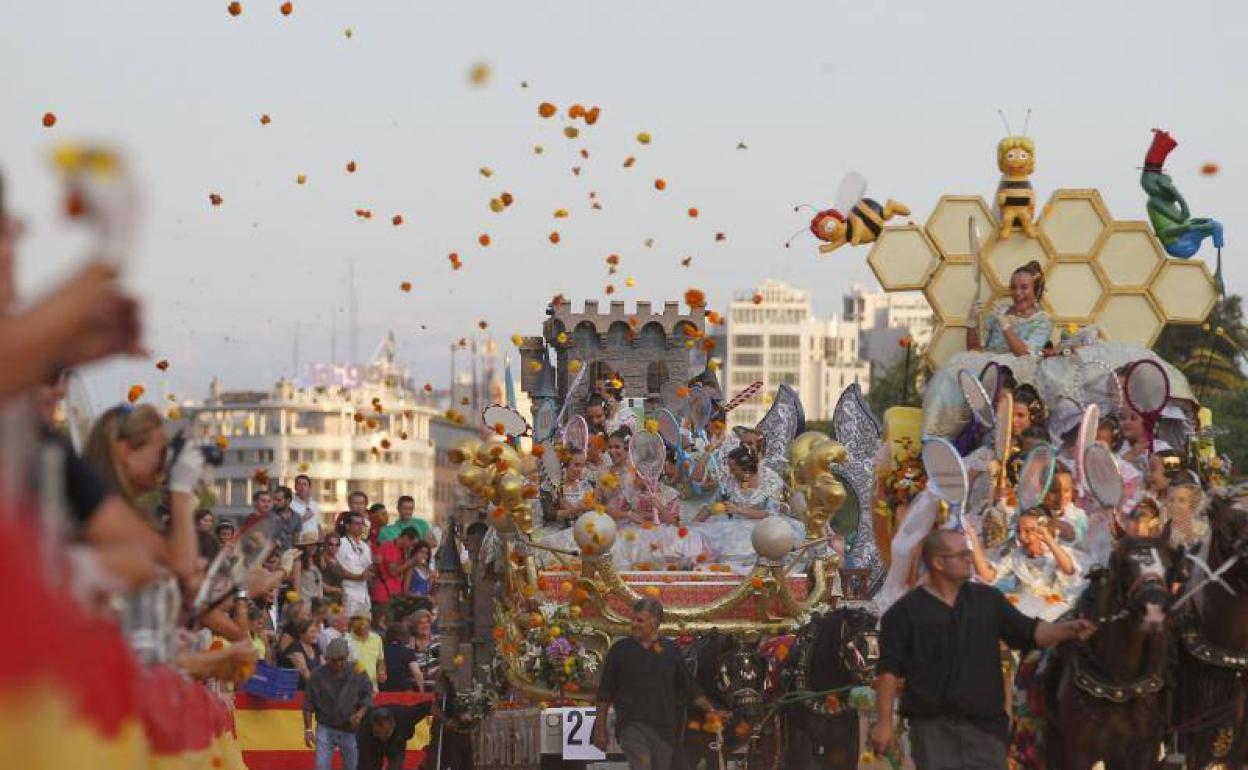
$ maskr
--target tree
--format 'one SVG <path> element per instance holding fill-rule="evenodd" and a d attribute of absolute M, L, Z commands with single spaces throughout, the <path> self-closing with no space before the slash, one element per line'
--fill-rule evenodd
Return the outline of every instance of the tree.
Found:
<path fill-rule="evenodd" d="M 911 347 L 908 368 L 906 355 L 901 356 L 874 378 L 867 396 L 867 401 L 876 415 L 881 418 L 888 408 L 894 406 L 913 406 L 918 407 L 922 405 L 922 387 L 929 373 L 919 348 Z M 909 382 L 906 386 L 907 367 Z"/>
<path fill-rule="evenodd" d="M 1221 429 L 1215 441 L 1217 451 L 1230 457 L 1233 467 L 1232 478 L 1242 478 L 1248 469 L 1248 387 L 1240 387 L 1235 389 L 1212 391 L 1204 403 L 1213 413 L 1214 425 Z"/>
<path fill-rule="evenodd" d="M 1170 324 L 1165 327 L 1154 348 L 1158 355 L 1182 371 L 1187 378 L 1195 395 L 1203 401 L 1207 396 L 1248 386 L 1248 378 L 1242 368 L 1243 351 L 1248 347 L 1248 327 L 1245 323 L 1241 296 L 1229 295 L 1220 300 L 1202 325 L 1186 325 Z"/>

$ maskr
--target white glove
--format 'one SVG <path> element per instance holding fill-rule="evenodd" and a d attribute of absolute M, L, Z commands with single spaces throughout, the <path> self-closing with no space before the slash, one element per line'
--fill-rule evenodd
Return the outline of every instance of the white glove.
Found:
<path fill-rule="evenodd" d="M 982 300 L 977 299 L 972 304 L 968 316 L 968 321 L 973 325 L 977 325 L 981 318 L 984 308 L 984 304 Z"/>
<path fill-rule="evenodd" d="M 1010 328 L 1010 323 L 1008 315 L 1009 304 L 1005 303 L 998 303 L 992 307 L 993 314 L 1002 330 L 1004 331 Z"/>
<path fill-rule="evenodd" d="M 180 492 L 190 495 L 203 475 L 204 467 L 204 457 L 199 447 L 188 442 L 182 449 L 176 460 L 168 470 L 168 485 L 171 492 Z"/>

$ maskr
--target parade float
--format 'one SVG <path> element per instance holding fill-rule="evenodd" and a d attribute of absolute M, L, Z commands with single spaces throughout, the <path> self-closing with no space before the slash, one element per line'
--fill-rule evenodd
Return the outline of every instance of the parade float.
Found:
<path fill-rule="evenodd" d="M 1149 350 L 1167 324 L 1202 324 L 1219 301 L 1222 228 L 1215 220 L 1194 218 L 1162 165 L 1177 143 L 1165 132 L 1155 130 L 1142 173 L 1148 220 L 1115 219 L 1096 188 L 1056 188 L 1044 204 L 1030 182 L 1037 151 L 1030 137 L 1009 135 L 996 148 L 1002 179 L 991 206 L 982 194 L 942 194 L 923 223 L 894 221 L 911 213 L 905 204 L 867 199 L 863 177 L 848 175 L 833 207 L 816 213 L 809 225 L 822 253 L 852 259 L 852 246 L 869 246 L 866 260 L 885 291 L 922 291 L 936 316 L 931 342 L 919 353 L 931 372 L 928 410 L 896 406 L 877 418 L 854 385 L 841 394 L 828 434 L 805 430 L 800 401 L 782 384 L 759 430 L 767 437 L 768 463 L 785 479 L 790 510 L 804 524 L 804 540 L 770 516 L 753 530 L 754 563 L 742 572 L 715 567 L 620 569 L 611 556 L 623 537 L 611 515 L 593 509 L 576 519 L 569 548 L 545 546 L 538 533 L 566 444 L 585 441 L 572 426 L 595 383 L 605 376 L 617 377 L 641 427 L 632 465 L 641 479 L 658 479 L 648 442 L 688 463 L 716 405 L 727 401 L 700 342 L 707 335 L 705 302 L 686 295 L 688 313 L 671 301 L 657 314 L 644 302 L 631 313 L 618 301 L 603 313 L 591 299 L 577 312 L 563 296 L 552 300 L 541 335 L 517 340 L 524 360 L 522 386 L 532 399 L 534 413 L 526 418 L 498 406 L 482 418 L 491 438 L 459 449 L 458 533 L 477 520 L 490 528 L 472 576 L 455 562 L 442 565 L 441 605 L 457 685 L 481 720 L 475 737 L 479 768 L 537 767 L 543 756 L 577 760 L 595 756 L 575 741 L 576 728 L 589 716 L 598 672 L 610 643 L 629 633 L 629 606 L 643 596 L 659 598 L 667 612 L 662 631 L 685 644 L 691 664 L 714 668 L 716 693 L 735 716 L 730 725 L 689 724 L 686 737 L 707 761 L 736 753 L 750 767 L 799 766 L 793 746 L 823 757 L 836 746 L 800 744 L 803 719 L 833 719 L 867 709 L 876 604 L 893 560 L 898 518 L 929 485 L 937 494 L 941 519 L 967 505 L 966 471 L 957 455 L 937 452 L 968 424 L 977 424 L 1005 444 L 998 427 L 1009 420 L 993 410 L 999 366 L 1012 363 L 1014 376 L 1069 406 L 1075 428 L 1091 407 L 1114 410 L 1125 402 L 1150 416 L 1150 430 L 1173 429 L 1210 457 L 1209 440 L 1191 441 L 1210 420 L 1180 373 Z M 1011 360 L 965 351 L 973 303 L 990 306 L 1009 296 L 1011 273 L 1037 262 L 1047 284 L 1040 303 L 1054 326 L 1044 354 Z M 821 654 L 858 661 L 836 680 L 812 681 L 812 659 Z M 1218 251 L 1218 273 L 1195 256 L 1207 238 Z M 1149 362 L 1125 388 L 1119 370 L 1140 361 Z M 936 385 L 959 393 L 952 407 L 930 393 Z M 857 757 L 857 728 L 843 741 Z M 741 675 L 754 665 L 761 674 L 743 685 Z M 830 543 L 843 540 L 843 557 Z M 835 634 L 822 633 L 835 617 Z"/>

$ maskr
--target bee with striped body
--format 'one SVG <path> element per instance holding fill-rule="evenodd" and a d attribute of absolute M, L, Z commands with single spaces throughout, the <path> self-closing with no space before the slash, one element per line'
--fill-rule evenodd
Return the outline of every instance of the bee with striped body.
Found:
<path fill-rule="evenodd" d="M 867 181 L 859 174 L 851 171 L 841 183 L 834 208 L 818 211 L 810 222 L 809 229 L 816 238 L 823 242 L 819 247 L 820 253 L 827 254 L 846 244 L 855 245 L 875 242 L 887 221 L 897 215 L 909 215 L 910 209 L 898 201 L 888 200 L 882 207 L 877 201 L 864 197 Z"/>
<path fill-rule="evenodd" d="M 996 201 L 1001 220 L 1000 236 L 1002 240 L 1008 239 L 1015 228 L 1021 228 L 1028 237 L 1035 238 L 1038 234 L 1034 221 L 1036 199 L 1034 190 L 1029 178 L 1035 167 L 1035 153 L 1033 141 L 1025 136 L 1012 135 L 1006 137 L 999 142 L 997 150 L 998 167 L 1003 174 L 997 190 Z"/>

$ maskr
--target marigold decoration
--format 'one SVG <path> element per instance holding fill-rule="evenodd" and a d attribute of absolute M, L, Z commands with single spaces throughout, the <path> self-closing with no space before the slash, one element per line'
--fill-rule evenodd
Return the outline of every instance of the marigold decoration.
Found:
<path fill-rule="evenodd" d="M 293 11 L 293 4 L 290 2 L 284 2 L 280 7 L 280 11 L 283 16 L 289 16 Z"/>
<path fill-rule="evenodd" d="M 45 112 L 42 118 L 42 123 L 43 127 L 48 128 L 54 127 L 57 121 L 57 116 L 52 112 Z"/>
<path fill-rule="evenodd" d="M 404 220 L 402 215 L 397 214 L 393 216 L 391 221 L 393 226 L 399 226 L 403 224 Z"/>
<path fill-rule="evenodd" d="M 216 437 L 215 443 L 217 447 L 223 450 L 228 448 L 230 444 L 229 439 L 223 436 Z"/>
<path fill-rule="evenodd" d="M 479 170 L 479 174 L 484 177 L 488 178 L 493 175 L 493 170 L 489 167 L 481 167 Z"/>
<path fill-rule="evenodd" d="M 653 433 L 657 433 L 658 429 L 658 424 L 657 419 L 651 418 L 647 418 L 644 424 L 646 431 Z"/>
<path fill-rule="evenodd" d="M 545 451 L 545 446 L 541 444 L 534 444 L 530 452 L 534 457 L 540 458 L 544 455 Z"/>
<path fill-rule="evenodd" d="M 636 160 L 634 156 L 629 156 L 625 158 L 622 164 L 624 168 L 630 168 L 634 165 Z"/>
<path fill-rule="evenodd" d="M 636 138 L 639 143 L 644 145 L 648 145 L 651 141 L 651 135 L 647 132 L 639 132 Z"/>
<path fill-rule="evenodd" d="M 764 586 L 764 581 L 762 577 L 758 576 L 754 576 L 750 578 L 750 586 L 756 590 L 761 590 Z"/>
<path fill-rule="evenodd" d="M 688 289 L 684 294 L 684 299 L 687 305 L 692 309 L 704 307 L 706 303 L 706 298 L 704 293 L 698 289 Z"/>
<path fill-rule="evenodd" d="M 400 290 L 405 293 L 410 293 L 412 289 L 412 285 L 410 281 L 403 281 L 400 285 Z"/>
<path fill-rule="evenodd" d="M 1200 171 L 1201 174 L 1207 176 L 1212 176 L 1217 174 L 1220 169 L 1220 165 L 1213 162 L 1207 162 L 1201 166 Z"/>
<path fill-rule="evenodd" d="M 644 590 L 645 594 L 651 597 L 657 598 L 660 594 L 659 588 L 655 586 L 647 586 Z"/>
<path fill-rule="evenodd" d="M 346 165 L 346 171 L 349 173 L 355 173 L 357 169 L 357 163 L 353 160 L 349 160 Z"/>
<path fill-rule="evenodd" d="M 128 390 L 127 397 L 128 402 L 132 404 L 137 402 L 144 395 L 145 391 L 144 386 L 136 384 L 131 386 Z"/>
<path fill-rule="evenodd" d="M 677 533 L 680 538 L 685 538 L 688 536 L 689 532 L 688 528 L 684 526 L 678 527 Z"/>
<path fill-rule="evenodd" d="M 744 738 L 748 736 L 751 730 L 750 726 L 747 722 L 743 721 L 737 724 L 734 728 L 735 735 L 739 738 Z"/>
<path fill-rule="evenodd" d="M 482 247 L 486 247 L 490 246 L 491 242 L 491 238 L 488 234 L 484 233 L 478 236 L 478 242 Z"/>
<path fill-rule="evenodd" d="M 560 242 L 561 238 L 559 231 L 553 231 L 549 234 L 548 239 L 551 243 L 556 245 Z"/>
<path fill-rule="evenodd" d="M 230 15 L 236 17 L 240 15 L 243 9 L 241 2 L 234 1 L 229 3 L 227 7 L 227 10 Z"/>
<path fill-rule="evenodd" d="M 898 341 L 899 346 L 904 349 L 910 348 L 913 343 L 913 339 L 908 335 L 906 335 L 901 337 Z"/>
<path fill-rule="evenodd" d="M 471 86 L 480 86 L 485 84 L 489 81 L 491 74 L 491 68 L 486 62 L 477 62 L 470 67 L 468 75 L 468 80 Z"/>
<path fill-rule="evenodd" d="M 209 193 L 209 199 L 212 206 L 216 207 L 220 206 L 223 202 L 223 197 L 217 193 Z"/>
<path fill-rule="evenodd" d="M 659 178 L 654 181 L 654 186 L 657 191 L 664 191 L 667 186 L 666 180 Z"/>
<path fill-rule="evenodd" d="M 458 254 L 453 252 L 448 255 L 448 259 L 450 262 L 453 270 L 458 270 L 462 267 L 462 263 Z M 484 237 L 488 239 L 488 235 Z"/>
<path fill-rule="evenodd" d="M 699 215 L 699 210 L 695 207 L 690 207 L 687 212 L 688 216 L 691 218 L 697 218 Z"/>
<path fill-rule="evenodd" d="M 297 184 L 302 185 L 306 184 L 307 178 L 305 174 L 300 174 L 296 176 L 296 180 Z"/>
<path fill-rule="evenodd" d="M 567 138 L 573 139 L 579 136 L 579 129 L 574 126 L 566 126 L 563 130 L 563 132 Z"/>
<path fill-rule="evenodd" d="M 701 349 L 706 353 L 710 353 L 714 351 L 716 347 L 716 343 L 714 339 L 706 336 L 700 343 Z"/>
<path fill-rule="evenodd" d="M 261 125 L 269 125 L 271 122 L 271 117 L 267 113 L 260 115 L 259 121 Z"/>
<path fill-rule="evenodd" d="M 155 365 L 158 370 L 163 371 L 167 371 L 169 367 L 169 363 L 167 359 L 162 359 L 155 364 Z"/>
<path fill-rule="evenodd" d="M 554 104 L 547 102 L 542 102 L 538 107 L 538 113 L 541 118 L 552 118 L 556 113 L 557 109 Z"/>
<path fill-rule="evenodd" d="M 756 293 L 752 296 L 751 300 L 753 304 L 757 305 L 761 304 L 764 298 L 761 293 Z"/>

